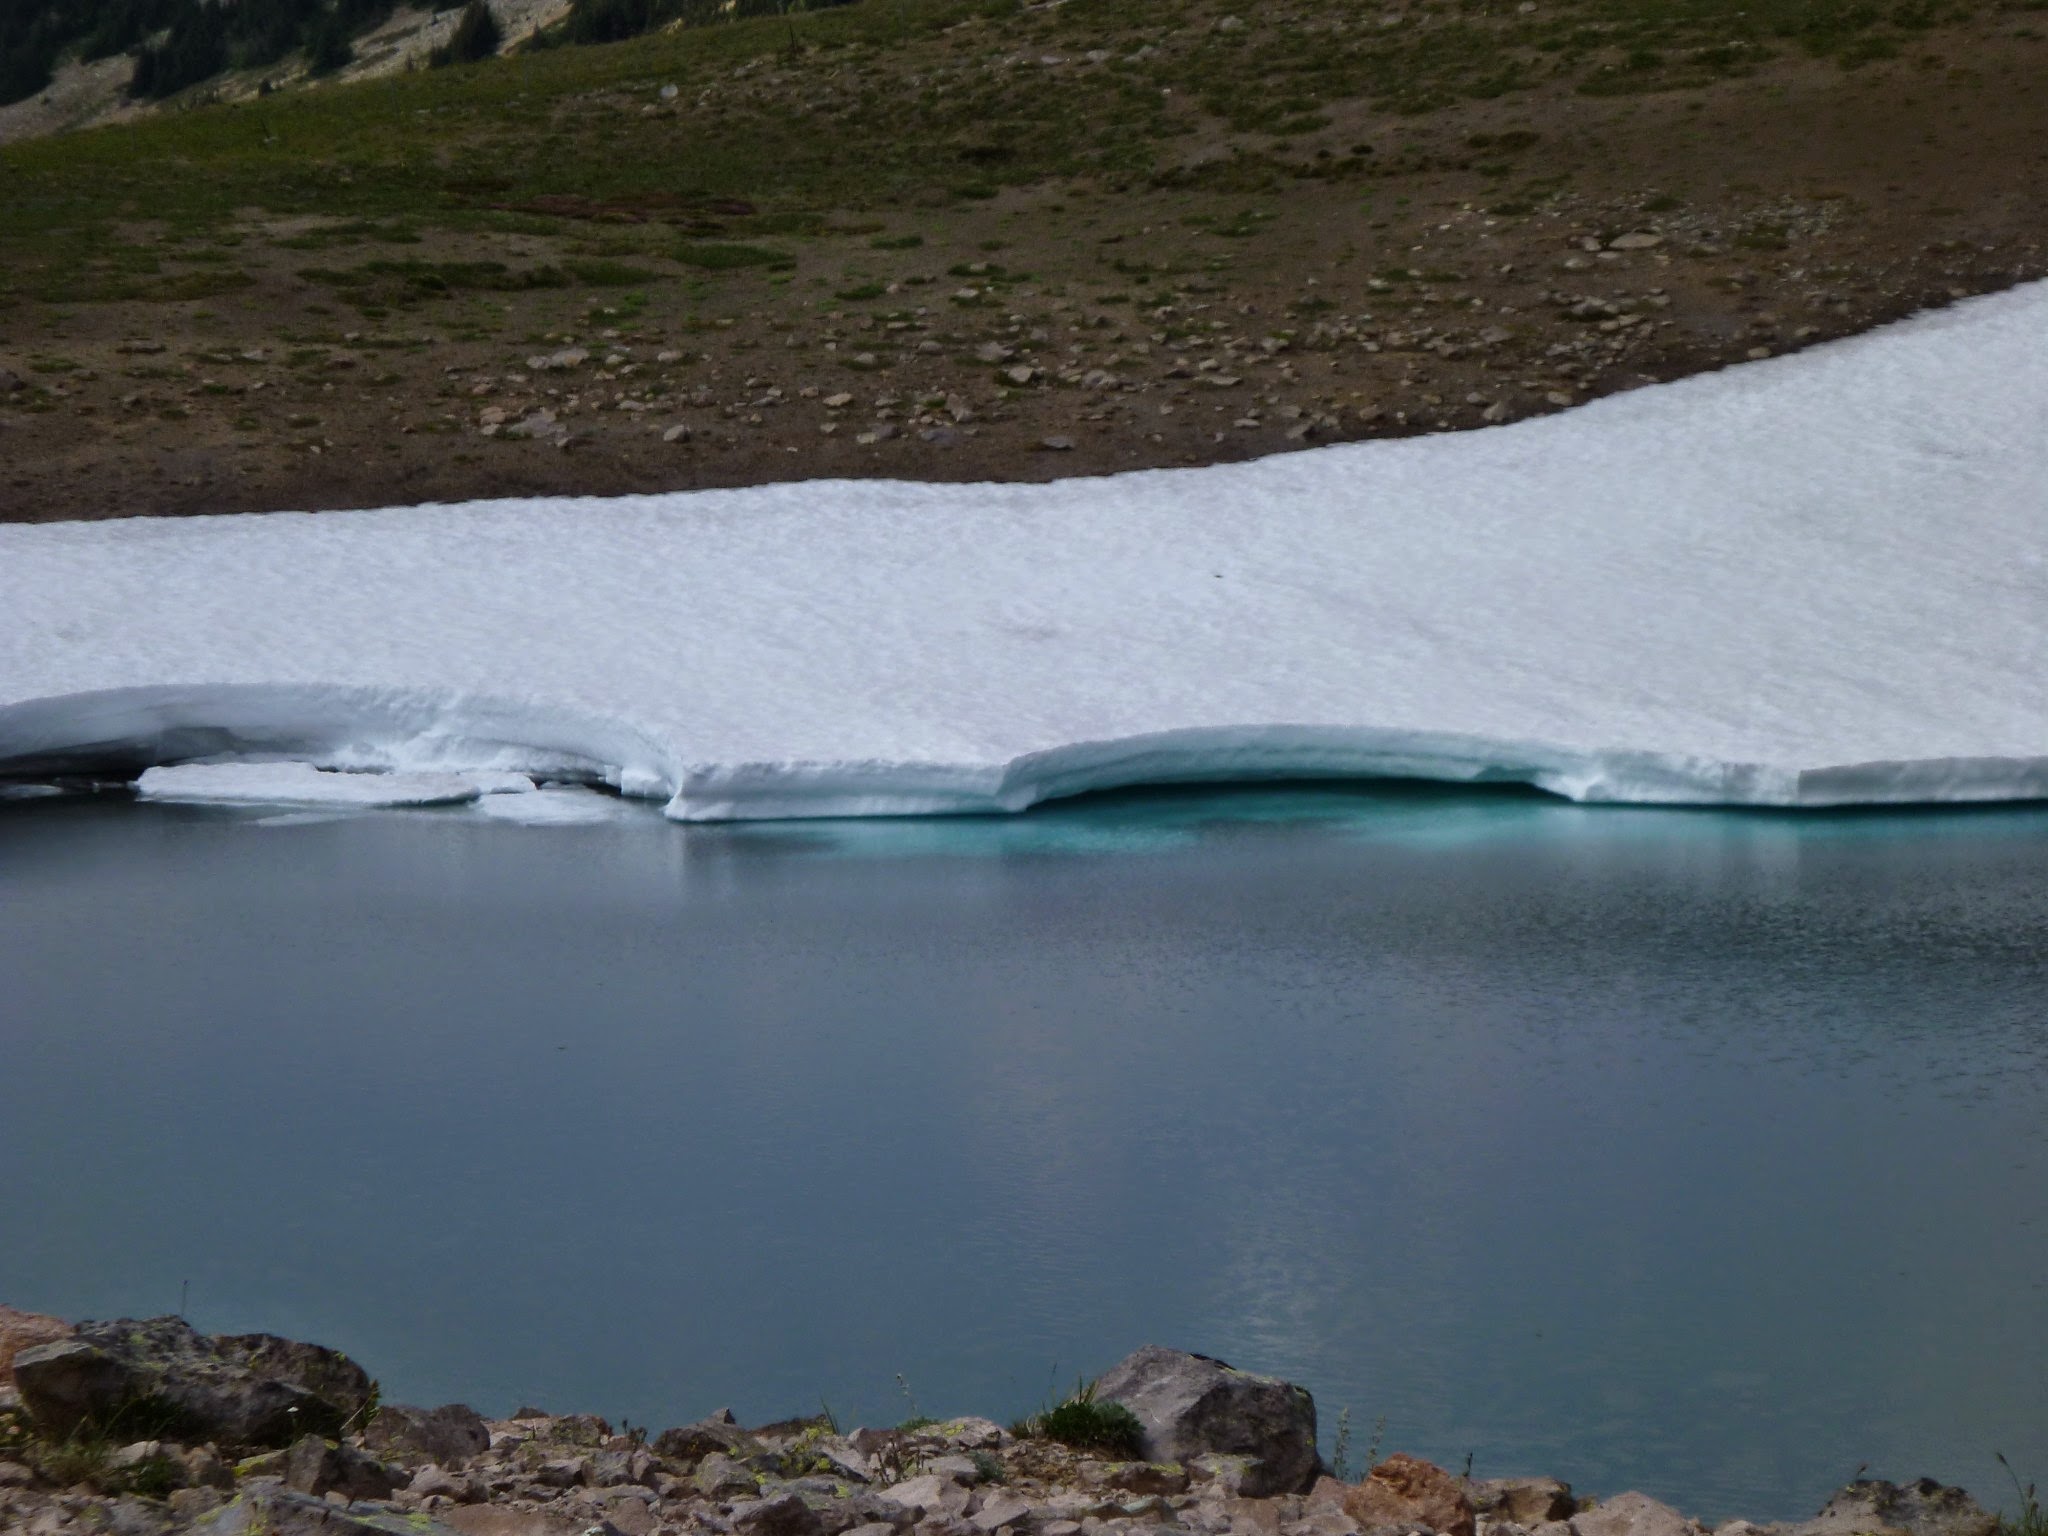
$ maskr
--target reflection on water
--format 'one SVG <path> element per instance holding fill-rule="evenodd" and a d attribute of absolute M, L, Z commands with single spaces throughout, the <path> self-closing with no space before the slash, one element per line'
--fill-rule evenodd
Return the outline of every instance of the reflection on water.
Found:
<path fill-rule="evenodd" d="M 721 1406 L 764 1419 L 828 1403 L 844 1419 L 899 1419 L 898 1371 L 926 1410 L 1020 1411 L 1148 1339 L 1291 1375 L 1396 1446 L 1487 1472 L 1552 1470 L 1595 1492 L 1639 1485 L 1703 1514 L 1798 1515 L 1854 1471 L 1945 1477 L 1997 1496 L 1992 1450 L 2048 1468 L 2048 809 L 1800 816 L 1577 808 L 1535 795 L 1311 787 L 1101 796 L 1010 818 L 678 828 L 635 806 L 599 822 L 511 828 L 462 811 L 313 820 L 83 801 L 0 806 L 0 1167 L 0 1298 L 82 1316 L 171 1310 L 186 1279 L 200 1325 L 316 1336 L 370 1361 L 391 1397 L 589 1409 L 661 1424 Z"/>

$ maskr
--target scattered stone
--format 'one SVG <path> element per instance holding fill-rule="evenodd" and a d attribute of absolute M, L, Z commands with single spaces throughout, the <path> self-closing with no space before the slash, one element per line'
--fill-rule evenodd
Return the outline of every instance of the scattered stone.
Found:
<path fill-rule="evenodd" d="M 989 1536 L 1005 1527 L 1024 1523 L 1032 1513 L 1032 1507 L 1026 1500 L 1007 1490 L 997 1490 L 970 1518 L 970 1525 Z"/>
<path fill-rule="evenodd" d="M 538 408 L 521 420 L 505 426 L 502 430 L 505 436 L 519 439 L 550 437 L 556 436 L 558 429 L 557 417 L 553 410 L 548 408 Z"/>
<path fill-rule="evenodd" d="M 850 392 L 841 391 L 824 397 L 822 403 L 829 409 L 842 409 L 851 404 L 854 397 Z"/>
<path fill-rule="evenodd" d="M 566 348 L 550 354 L 533 356 L 526 359 L 528 370 L 535 372 L 556 371 L 577 368 L 588 362 L 590 355 L 587 350 L 580 348 Z"/>
<path fill-rule="evenodd" d="M 976 347 L 974 354 L 978 361 L 988 364 L 1006 363 L 1016 355 L 1014 349 L 1001 343 L 990 341 Z"/>
<path fill-rule="evenodd" d="M 1040 375 L 1038 370 L 1028 365 L 1019 364 L 1003 370 L 1002 377 L 1011 384 L 1020 386 L 1027 385 Z"/>
<path fill-rule="evenodd" d="M 752 1494 L 758 1491 L 758 1485 L 753 1474 L 724 1453 L 715 1451 L 704 1454 L 694 1474 L 694 1485 L 698 1491 L 714 1498 L 720 1498 L 736 1493 Z"/>
<path fill-rule="evenodd" d="M 689 441 L 692 435 L 690 427 L 686 424 L 675 424 L 663 431 L 662 436 L 662 442 L 671 444 Z"/>
<path fill-rule="evenodd" d="M 1636 231 L 1623 234 L 1607 242 L 1607 249 L 1615 251 L 1630 251 L 1652 249 L 1664 244 L 1664 237 L 1656 232 Z"/>
<path fill-rule="evenodd" d="M 472 1490 L 466 1480 L 459 1479 L 442 1466 L 429 1463 L 420 1467 L 406 1486 L 405 1492 L 414 1498 L 422 1500 L 429 1497 L 441 1497 L 465 1502 Z"/>
<path fill-rule="evenodd" d="M 897 1506 L 918 1511 L 921 1518 L 939 1517 L 958 1519 L 966 1517 L 971 1500 L 970 1492 L 958 1483 L 943 1477 L 927 1474 L 877 1490 L 877 1497 Z"/>
<path fill-rule="evenodd" d="M 1134 1412 L 1144 1429 L 1143 1452 L 1147 1460 L 1169 1463 L 1212 1452 L 1256 1457 L 1261 1465 L 1246 1472 L 1242 1487 L 1250 1496 L 1306 1490 L 1320 1470 L 1313 1399 L 1306 1390 L 1283 1381 L 1238 1370 L 1212 1358 L 1157 1346 L 1145 1346 L 1114 1366 L 1095 1385 L 1098 1401 L 1120 1403 Z M 1473 1536 L 1469 1526 L 1459 1536 Z"/>
<path fill-rule="evenodd" d="M 1043 449 L 1050 451 L 1061 452 L 1071 451 L 1075 446 L 1072 438 L 1063 434 L 1056 434 L 1041 438 L 1039 446 Z"/>

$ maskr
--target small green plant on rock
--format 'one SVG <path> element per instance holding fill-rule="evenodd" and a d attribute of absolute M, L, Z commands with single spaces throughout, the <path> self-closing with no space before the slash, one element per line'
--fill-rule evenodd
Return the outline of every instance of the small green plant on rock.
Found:
<path fill-rule="evenodd" d="M 2015 1514 L 2001 1517 L 1999 1523 L 1999 1536 L 2048 1536 L 2048 1511 L 2044 1511 L 2033 1483 L 2022 1484 L 2018 1475 L 2002 1452 L 1995 1452 L 1996 1457 L 2011 1479 L 2018 1497 L 2018 1506 Z"/>
<path fill-rule="evenodd" d="M 1093 1383 L 1078 1383 L 1073 1394 L 1027 1421 L 1026 1433 L 1082 1450 L 1098 1451 L 1129 1459 L 1139 1457 L 1143 1434 L 1142 1426 L 1133 1412 L 1122 1404 L 1097 1402 Z"/>
<path fill-rule="evenodd" d="M 74 1436 L 61 1441 L 44 1442 L 32 1450 L 32 1463 L 36 1471 L 49 1482 L 67 1488 L 81 1485 L 98 1486 L 107 1472 L 112 1448 L 105 1439 L 88 1436 Z"/>

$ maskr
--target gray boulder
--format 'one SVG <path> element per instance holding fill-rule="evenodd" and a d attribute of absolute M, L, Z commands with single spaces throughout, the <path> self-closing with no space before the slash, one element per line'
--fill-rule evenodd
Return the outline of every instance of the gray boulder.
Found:
<path fill-rule="evenodd" d="M 429 1462 L 457 1470 L 490 1448 L 490 1433 L 485 1421 L 475 1410 L 458 1403 L 430 1409 L 401 1405 L 382 1405 L 364 1433 L 364 1446 L 387 1459 L 409 1465 Z"/>
<path fill-rule="evenodd" d="M 255 1488 L 190 1528 L 194 1536 L 457 1536 L 449 1527 L 424 1517 L 334 1504 L 310 1495 L 277 1488 Z"/>
<path fill-rule="evenodd" d="M 686 1463 L 696 1462 L 711 1454 L 719 1453 L 737 1460 L 758 1452 L 760 1447 L 753 1436 L 739 1426 L 729 1409 L 723 1410 L 687 1425 L 665 1430 L 653 1442 L 654 1453 L 665 1459 Z"/>
<path fill-rule="evenodd" d="M 303 1438 L 289 1450 L 284 1475 L 286 1488 L 317 1497 L 336 1491 L 350 1500 L 387 1500 L 403 1481 L 380 1461 L 348 1446 L 313 1436 Z"/>
<path fill-rule="evenodd" d="M 1313 1399 L 1306 1390 L 1281 1380 L 1241 1371 L 1210 1357 L 1148 1344 L 1118 1363 L 1095 1384 L 1096 1400 L 1122 1404 L 1136 1416 L 1144 1430 L 1143 1455 L 1153 1462 L 1184 1462 L 1209 1453 L 1257 1458 L 1242 1482 L 1245 1496 L 1261 1497 L 1306 1491 L 1322 1468 L 1316 1446 L 1316 1417 Z"/>
<path fill-rule="evenodd" d="M 1782 1528 L 1785 1536 L 1951 1536 L 1992 1536 L 1998 1529 L 1998 1518 L 1978 1505 L 1964 1490 L 1925 1478 L 1903 1485 L 1880 1480 L 1858 1480 L 1839 1490 L 1814 1520 Z"/>
<path fill-rule="evenodd" d="M 788 1494 L 780 1497 L 742 1502 L 732 1506 L 729 1519 L 736 1536 L 822 1536 L 824 1524 L 820 1516 L 795 1494 Z"/>
<path fill-rule="evenodd" d="M 369 1406 L 375 1387 L 361 1368 L 337 1352 L 268 1335 L 204 1336 L 178 1317 L 81 1324 L 72 1337 L 21 1351 L 14 1359 L 14 1378 L 25 1407 L 44 1433 L 63 1437 L 83 1429 L 124 1439 L 146 1435 L 239 1447 L 288 1446 L 307 1434 L 336 1437 Z"/>

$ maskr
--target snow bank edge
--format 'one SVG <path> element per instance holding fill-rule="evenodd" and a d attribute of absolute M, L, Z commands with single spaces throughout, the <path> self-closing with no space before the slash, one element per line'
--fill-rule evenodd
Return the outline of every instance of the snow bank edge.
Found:
<path fill-rule="evenodd" d="M 149 768 L 189 761 L 286 756 L 334 769 L 446 773 L 505 772 L 608 785 L 632 797 L 665 800 L 670 819 L 700 821 L 1013 813 L 1052 799 L 1142 785 L 1404 778 L 1468 784 L 1523 784 L 1581 803 L 1799 808 L 2048 800 L 2048 757 L 1959 757 L 1799 766 L 1723 762 L 1624 747 L 1588 752 L 1536 741 L 1497 741 L 1456 734 L 1278 723 L 1195 727 L 1066 744 L 1003 762 L 873 761 L 717 762 L 694 757 L 686 743 L 661 743 L 633 724 L 536 703 L 420 690 L 270 685 L 196 685 L 112 690 L 41 698 L 0 707 L 0 776 L 111 771 L 133 778 Z"/>

